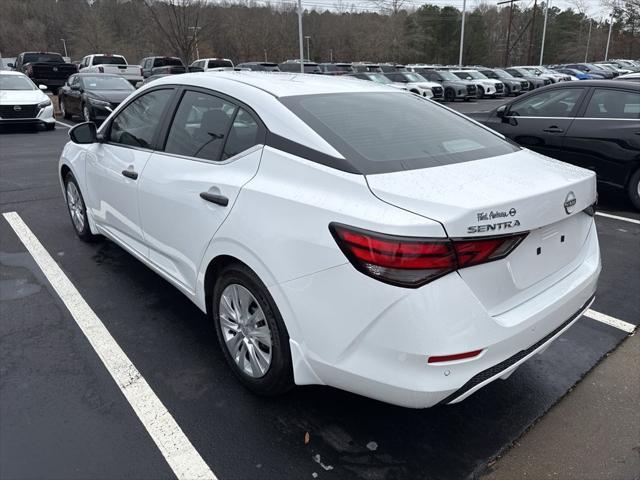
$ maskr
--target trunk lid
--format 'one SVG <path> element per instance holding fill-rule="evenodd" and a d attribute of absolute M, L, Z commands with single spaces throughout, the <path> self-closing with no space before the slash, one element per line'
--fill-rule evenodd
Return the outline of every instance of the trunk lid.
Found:
<path fill-rule="evenodd" d="M 525 150 L 510 154 L 473 161 L 423 169 L 372 175 L 366 177 L 373 194 L 384 201 L 441 223 L 450 238 L 470 238 L 530 232 L 524 241 L 505 259 L 462 269 L 460 274 L 491 314 L 499 314 L 538 293 L 544 280 L 561 274 L 575 262 L 584 246 L 592 224 L 592 218 L 581 212 L 596 201 L 595 173 Z"/>

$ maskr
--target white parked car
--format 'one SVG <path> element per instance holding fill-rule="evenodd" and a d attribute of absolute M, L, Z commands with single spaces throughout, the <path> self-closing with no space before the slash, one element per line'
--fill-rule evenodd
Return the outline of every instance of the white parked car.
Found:
<path fill-rule="evenodd" d="M 190 67 L 202 68 L 203 71 L 230 71 L 234 70 L 234 66 L 233 62 L 229 59 L 223 58 L 207 58 L 203 59 L 200 59 L 193 62 Z"/>
<path fill-rule="evenodd" d="M 399 71 L 395 72 L 382 73 L 393 82 L 405 86 L 407 90 L 418 95 L 436 100 L 444 100 L 444 89 L 441 84 L 434 82 L 428 80 L 418 73 L 406 71 Z"/>
<path fill-rule="evenodd" d="M 98 73 L 117 74 L 123 77 L 130 82 L 134 86 L 143 79 L 142 69 L 140 65 L 129 65 L 125 57 L 121 55 L 105 54 L 92 54 L 84 57 L 79 66 L 80 73 Z"/>
<path fill-rule="evenodd" d="M 36 86 L 24 73 L 13 71 L 0 70 L 0 125 L 9 124 L 25 124 L 42 125 L 48 130 L 53 130 L 55 126 L 54 110 L 51 100 L 43 91 L 48 88 L 44 85 Z"/>
<path fill-rule="evenodd" d="M 505 96 L 505 87 L 503 82 L 486 76 L 478 71 L 474 70 L 465 69 L 463 70 L 451 70 L 452 73 L 461 79 L 471 81 L 476 85 L 477 91 L 477 98 L 482 98 L 486 96 L 496 97 L 499 96 Z"/>
<path fill-rule="evenodd" d="M 303 384 L 325 384 L 409 408 L 458 402 L 495 379 L 508 377 L 520 364 L 544 349 L 579 318 L 592 302 L 601 266 L 592 206 L 596 199 L 596 174 L 522 149 L 498 134 L 434 102 L 372 82 L 314 75 L 249 72 L 190 73 L 159 79 L 135 92 L 110 115 L 97 132 L 90 122 L 73 127 L 59 163 L 60 178 L 74 229 L 83 240 L 104 234 L 169 281 L 212 318 L 224 356 L 242 383 L 256 393 L 272 395 Z"/>

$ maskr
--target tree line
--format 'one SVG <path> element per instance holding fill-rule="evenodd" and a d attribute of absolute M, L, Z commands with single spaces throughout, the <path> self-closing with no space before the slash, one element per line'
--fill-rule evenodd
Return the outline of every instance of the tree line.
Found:
<path fill-rule="evenodd" d="M 275 0 L 270 3 L 241 0 L 216 2 L 201 0 L 3 0 L 0 15 L 0 54 L 5 57 L 32 50 L 64 52 L 62 38 L 66 43 L 69 55 L 76 61 L 88 53 L 117 53 L 125 55 L 131 64 L 153 54 L 178 56 L 188 63 L 199 57 L 227 57 L 237 62 L 259 60 L 280 61 L 298 57 L 298 20 L 295 0 Z M 418 0 L 371 0 L 370 7 L 323 0 L 303 0 L 303 34 L 309 37 L 309 55 L 313 61 L 365 61 L 456 64 L 458 60 L 461 14 L 458 8 L 426 3 L 420 6 Z M 467 11 L 465 27 L 464 64 L 493 65 L 538 63 L 542 34 L 545 3 L 524 6 L 514 3 L 513 9 L 482 3 Z M 592 19 L 577 3 L 575 8 L 560 9 L 556 7 L 549 8 L 545 47 L 544 63 L 603 60 L 610 19 Z M 609 58 L 640 58 L 640 0 L 627 0 L 615 7 Z M 511 17 L 509 50 L 506 41 Z"/>

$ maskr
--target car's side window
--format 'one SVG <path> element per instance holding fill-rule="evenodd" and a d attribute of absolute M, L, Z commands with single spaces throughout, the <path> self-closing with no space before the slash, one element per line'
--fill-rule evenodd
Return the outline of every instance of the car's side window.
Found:
<path fill-rule="evenodd" d="M 213 95 L 192 91 L 187 91 L 181 101 L 168 134 L 165 151 L 170 153 L 216 161 L 220 159 L 221 152 L 228 135 L 232 120 L 236 113 L 236 105 Z"/>
<path fill-rule="evenodd" d="M 243 109 L 239 108 L 233 121 L 232 127 L 229 131 L 227 139 L 224 148 L 222 158 L 224 160 L 239 154 L 248 149 L 261 142 L 260 135 L 260 128 L 257 122 L 250 113 Z"/>
<path fill-rule="evenodd" d="M 520 101 L 515 102 L 509 107 L 508 116 L 539 117 L 570 117 L 577 103 L 585 88 L 564 88 L 550 90 L 534 95 L 528 97 Z"/>
<path fill-rule="evenodd" d="M 167 106 L 173 94 L 174 89 L 162 89 L 152 91 L 140 96 L 126 106 L 115 118 L 110 127 L 109 142 L 129 146 L 145 148 L 153 148 L 153 140 Z"/>
<path fill-rule="evenodd" d="M 640 93 L 620 90 L 606 89 L 595 89 L 583 117 L 592 118 L 611 118 L 634 119 L 640 119 Z"/>

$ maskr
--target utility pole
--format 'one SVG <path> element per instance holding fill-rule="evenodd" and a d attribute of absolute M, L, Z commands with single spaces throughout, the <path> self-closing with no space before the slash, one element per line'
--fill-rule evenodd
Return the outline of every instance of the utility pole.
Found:
<path fill-rule="evenodd" d="M 592 28 L 592 21 L 590 17 L 589 19 L 589 25 L 588 36 L 586 45 L 585 58 L 585 63 L 588 62 L 588 56 L 590 40 Z"/>
<path fill-rule="evenodd" d="M 69 58 L 68 57 L 68 53 L 66 44 L 66 40 L 63 38 L 59 39 L 62 41 L 64 49 L 65 55 L 65 57 Z"/>
<path fill-rule="evenodd" d="M 465 26 L 466 4 L 466 0 L 463 0 L 462 16 L 461 25 L 460 50 L 459 48 L 459 60 L 458 64 L 460 68 L 461 67 L 463 66 L 462 59 L 463 61 L 463 52 L 464 40 Z"/>
<path fill-rule="evenodd" d="M 527 64 L 531 65 L 533 62 L 532 53 L 532 49 L 534 40 L 535 28 L 535 24 L 537 8 L 537 0 L 534 0 L 532 19 L 530 34 L 528 51 L 527 58 Z"/>
<path fill-rule="evenodd" d="M 299 47 L 300 65 L 301 73 L 304 73 L 304 61 L 303 40 L 302 17 L 302 4 L 301 0 L 298 0 L 298 25 Z"/>
<path fill-rule="evenodd" d="M 193 37 L 195 46 L 196 54 L 196 60 L 200 59 L 199 53 L 198 38 L 198 31 L 203 27 L 194 26 L 190 27 L 187 28 L 193 32 Z"/>
<path fill-rule="evenodd" d="M 505 0 L 496 4 L 499 5 L 508 3 L 510 4 L 509 8 L 510 10 L 509 15 L 509 19 L 507 36 L 504 63 L 506 67 L 508 67 L 509 59 L 510 42 L 510 38 L 513 16 L 513 3 L 520 0 Z"/>
<path fill-rule="evenodd" d="M 608 60 L 608 54 L 610 45 L 614 15 L 614 11 L 612 11 L 610 18 L 610 22 L 608 35 L 606 47 L 604 61 Z M 615 3 L 614 5 L 614 10 L 615 8 Z"/>
<path fill-rule="evenodd" d="M 266 49 L 262 50 L 264 51 L 264 59 L 265 63 L 268 62 L 267 57 L 267 53 Z"/>
<path fill-rule="evenodd" d="M 333 63 L 333 49 L 330 49 L 330 63 Z"/>
<path fill-rule="evenodd" d="M 306 40 L 307 54 L 307 60 L 310 60 L 310 53 L 309 44 L 311 36 L 304 36 L 305 40 Z"/>
<path fill-rule="evenodd" d="M 548 15 L 550 0 L 547 0 L 545 6 L 545 12 L 542 37 L 541 50 L 540 54 L 539 65 L 542 66 L 543 62 L 544 49 L 545 45 L 546 35 L 547 23 L 548 19 Z"/>

